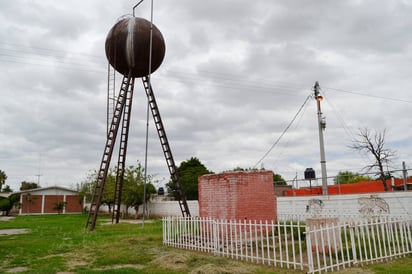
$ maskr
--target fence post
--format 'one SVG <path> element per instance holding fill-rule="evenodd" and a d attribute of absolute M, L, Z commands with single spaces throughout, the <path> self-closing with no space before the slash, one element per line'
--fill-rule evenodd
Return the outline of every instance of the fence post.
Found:
<path fill-rule="evenodd" d="M 215 220 L 211 219 L 212 226 L 213 230 L 213 234 L 214 250 L 214 255 L 217 256 L 218 254 L 219 247 L 217 235 L 218 233 L 217 222 Z"/>
<path fill-rule="evenodd" d="M 355 225 L 353 224 L 349 224 L 349 228 L 351 244 L 352 251 L 353 263 L 355 266 L 357 263 L 357 254 L 356 250 L 355 235 L 354 228 L 355 230 Z"/>
<path fill-rule="evenodd" d="M 314 271 L 314 266 L 312 250 L 311 236 L 312 234 L 310 230 L 310 227 L 306 226 L 306 237 L 307 253 L 307 257 L 309 270 L 308 273 L 313 273 Z"/>

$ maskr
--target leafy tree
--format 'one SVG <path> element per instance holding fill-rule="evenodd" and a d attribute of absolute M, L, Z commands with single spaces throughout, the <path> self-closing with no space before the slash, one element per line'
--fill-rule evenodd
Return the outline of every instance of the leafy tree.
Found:
<path fill-rule="evenodd" d="M 361 175 L 358 173 L 354 173 L 350 171 L 340 171 L 336 176 L 334 179 L 334 184 L 348 184 L 355 183 L 361 181 L 369 181 L 374 179 L 368 176 L 362 175 Z"/>
<path fill-rule="evenodd" d="M 10 188 L 10 186 L 9 185 L 5 185 L 1 191 L 1 192 L 5 193 L 9 193 L 14 191 Z"/>
<path fill-rule="evenodd" d="M 4 171 L 0 170 L 0 189 L 1 191 L 3 184 L 4 186 L 6 179 L 7 181 L 7 176 Z"/>
<path fill-rule="evenodd" d="M 136 213 L 136 219 L 138 215 L 139 208 L 144 202 L 148 202 L 151 198 L 156 192 L 156 189 L 152 183 L 152 176 L 147 174 L 146 183 L 146 193 L 144 193 L 145 186 L 144 183 L 144 169 L 138 161 L 138 165 L 136 167 L 130 166 L 126 168 L 125 173 L 123 189 L 122 194 L 122 202 L 126 207 L 126 216 L 130 207 L 134 208 Z"/>
<path fill-rule="evenodd" d="M 107 205 L 109 209 L 109 213 L 111 213 L 112 208 L 114 205 L 114 197 L 116 178 L 116 169 L 110 169 L 107 176 L 105 184 L 104 189 L 103 195 L 101 200 L 101 204 L 105 204 Z"/>
<path fill-rule="evenodd" d="M 90 202 L 92 197 L 95 186 L 98 173 L 95 169 L 95 171 L 90 171 L 86 178 L 86 180 L 77 186 L 79 203 L 81 203 L 86 196 L 86 202 Z M 109 169 L 104 188 L 104 191 L 101 200 L 101 205 L 107 205 L 110 214 L 114 203 L 114 191 L 115 185 L 116 173 L 115 169 Z"/>
<path fill-rule="evenodd" d="M 39 186 L 38 184 L 33 182 L 28 182 L 24 181 L 22 182 L 21 183 L 20 189 L 21 191 L 26 190 L 34 189 L 39 188 L 40 188 L 40 184 Z"/>
<path fill-rule="evenodd" d="M 4 199 L 9 201 L 9 202 L 8 206 L 4 207 L 6 208 L 1 209 L 2 206 L 0 206 L 0 211 L 2 211 L 2 210 L 6 212 L 6 215 L 8 215 L 10 211 L 13 207 L 13 206 L 21 204 L 19 203 L 20 199 L 20 195 L 18 194 L 12 194 L 8 197 Z M 4 202 L 5 205 L 7 205 L 7 203 L 8 202 Z M 0 202 L 1 204 L 1 200 Z"/>
<path fill-rule="evenodd" d="M 386 129 L 382 132 L 372 132 L 367 128 L 359 129 L 358 138 L 354 140 L 351 146 L 352 149 L 361 152 L 372 154 L 373 158 L 373 163 L 365 167 L 367 170 L 376 169 L 378 170 L 378 173 L 382 181 L 385 191 L 388 191 L 388 185 L 386 180 L 389 176 L 384 172 L 384 166 L 389 164 L 395 155 L 395 151 L 386 148 L 385 143 L 385 139 Z"/>
<path fill-rule="evenodd" d="M 283 177 L 279 174 L 274 173 L 273 176 L 273 180 L 276 185 L 287 185 L 287 184 Z"/>
<path fill-rule="evenodd" d="M 10 210 L 11 210 L 12 206 L 12 204 L 9 198 L 7 197 L 8 198 L 2 197 L 0 197 L 0 213 L 2 212 L 6 212 L 6 216 L 8 215 Z"/>
<path fill-rule="evenodd" d="M 178 174 L 187 200 L 198 200 L 198 177 L 207 174 L 213 173 L 206 168 L 200 161 L 197 157 L 191 157 L 188 161 L 183 161 L 177 169 Z M 169 194 L 178 199 L 178 195 L 177 188 L 173 182 L 169 181 L 170 182 L 166 184 Z"/>
<path fill-rule="evenodd" d="M 91 202 L 92 193 L 93 181 L 89 182 L 88 181 L 84 181 L 77 185 L 76 189 L 78 193 L 78 200 L 80 204 L 85 200 L 85 202 Z"/>

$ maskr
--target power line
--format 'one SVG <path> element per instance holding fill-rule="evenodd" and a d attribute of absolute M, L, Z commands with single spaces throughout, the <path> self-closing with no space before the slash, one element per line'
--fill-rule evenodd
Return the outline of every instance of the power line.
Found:
<path fill-rule="evenodd" d="M 59 50 L 55 49 L 45 48 L 29 46 L 22 45 L 5 42 L 1 42 L 0 44 L 0 48 L 4 50 L 20 52 L 24 52 L 28 53 L 33 52 L 39 55 L 51 56 L 56 57 L 64 57 L 68 55 L 68 54 L 81 56 L 83 59 L 86 55 L 86 57 L 93 58 L 97 60 L 101 60 L 101 56 L 94 55 L 85 53 L 83 52 L 78 52 L 63 50 Z M 47 53 L 49 52 L 53 52 L 56 54 Z"/>
<path fill-rule="evenodd" d="M 298 128 L 300 128 L 299 127 L 301 123 L 305 113 L 308 107 L 308 105 L 307 103 L 302 111 L 301 110 L 302 114 L 298 117 L 300 118 L 295 122 L 294 123 L 294 127 L 290 130 L 294 130 Z M 286 149 L 289 149 L 289 142 L 291 141 L 290 138 L 289 138 L 283 146 L 283 149 L 277 153 L 276 157 L 274 160 L 275 163 L 284 153 Z M 293 137 L 293 139 L 292 142 L 294 139 Z"/>
<path fill-rule="evenodd" d="M 301 106 L 298 111 L 282 133 L 278 138 L 272 145 L 270 148 L 263 156 L 254 166 L 253 168 L 256 168 L 266 157 L 273 149 L 279 142 L 284 135 L 291 126 L 298 116 L 301 111 L 307 103 L 308 101 L 312 96 L 312 94 L 308 95 L 304 102 Z"/>
<path fill-rule="evenodd" d="M 80 70 L 75 67 L 81 67 L 80 71 L 101 72 L 95 67 L 105 64 L 100 56 L 84 53 L 37 47 L 21 45 L 4 42 L 1 42 L 0 47 L 0 62 L 9 62 L 57 68 L 50 63 L 55 62 L 68 66 L 58 68 L 69 70 Z M 295 84 L 283 82 L 260 81 L 247 80 L 245 81 L 239 80 L 245 76 L 234 74 L 203 70 L 198 70 L 197 73 L 189 73 L 186 68 L 182 73 L 177 70 L 172 70 L 168 69 L 164 71 L 174 80 L 182 82 L 204 82 L 205 79 L 209 79 L 211 85 L 218 87 L 229 89 L 238 89 L 266 91 L 273 93 L 278 93 L 292 95 L 286 91 L 299 91 L 305 89 Z M 412 104 L 410 100 L 382 96 L 330 87 L 323 87 L 324 92 L 326 89 L 332 91 L 386 100 Z M 33 57 L 40 57 L 40 60 L 29 60 L 24 56 Z M 49 63 L 40 64 L 32 61 L 45 61 Z M 51 60 L 47 57 L 55 58 L 58 60 Z M 70 61 L 62 60 L 70 57 Z M 86 59 L 90 63 L 85 63 Z M 180 73 L 183 77 L 179 77 Z"/>
<path fill-rule="evenodd" d="M 353 91 L 349 91 L 335 88 L 325 87 L 322 89 L 326 89 L 339 92 L 352 94 L 362 96 L 375 98 L 387 100 L 400 102 L 411 103 L 412 105 L 412 101 L 407 100 L 403 99 L 394 98 L 383 96 L 374 95 L 370 94 Z"/>

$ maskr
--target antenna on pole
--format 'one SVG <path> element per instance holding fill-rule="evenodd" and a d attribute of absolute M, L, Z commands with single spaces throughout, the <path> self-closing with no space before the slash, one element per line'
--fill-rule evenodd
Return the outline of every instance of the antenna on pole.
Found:
<path fill-rule="evenodd" d="M 146 197 L 147 195 L 147 169 L 148 147 L 148 135 L 149 125 L 150 103 L 148 97 L 147 107 L 146 124 L 146 134 L 145 147 L 144 170 L 144 182 L 143 205 L 142 224 L 142 228 L 144 228 L 145 220 L 145 215 L 147 211 Z M 153 45 L 153 0 L 151 0 L 150 13 L 150 27 L 149 40 L 148 73 L 147 78 L 148 82 L 148 86 L 151 87 L 152 60 Z M 135 9 L 145 0 L 140 0 L 133 8 L 133 16 L 135 16 Z"/>
<path fill-rule="evenodd" d="M 38 178 L 37 181 L 38 186 L 40 186 L 40 177 L 44 175 L 41 174 L 36 174 L 38 175 L 34 175 Z"/>
<path fill-rule="evenodd" d="M 41 174 L 41 154 L 40 152 L 39 157 L 38 170 L 38 174 L 34 175 L 37 177 L 37 182 L 39 188 L 40 186 L 40 177 L 44 175 Z"/>
<path fill-rule="evenodd" d="M 322 187 L 322 191 L 323 195 L 328 195 L 327 175 L 326 166 L 325 150 L 324 145 L 323 131 L 324 131 L 326 127 L 326 123 L 324 117 L 322 117 L 321 107 L 320 103 L 323 99 L 323 96 L 320 95 L 320 86 L 318 82 L 317 80 L 314 86 L 314 96 L 317 103 L 318 128 L 319 133 L 320 155 L 321 160 L 320 161 L 321 165 Z"/>
<path fill-rule="evenodd" d="M 143 205 L 142 226 L 143 229 L 144 227 L 145 215 L 147 211 L 146 194 L 147 196 L 147 168 L 148 146 L 148 140 L 149 120 L 149 116 L 150 104 L 149 99 L 148 97 L 147 108 L 146 130 L 145 156 L 144 171 L 144 184 Z M 152 54 L 153 48 L 152 50 L 153 38 L 153 0 L 151 0 L 151 11 L 150 24 L 149 45 L 149 57 L 148 78 L 148 84 L 151 88 L 151 76 Z"/>
<path fill-rule="evenodd" d="M 145 0 L 141 0 L 134 6 L 133 7 L 133 17 L 135 17 L 135 9 Z"/>

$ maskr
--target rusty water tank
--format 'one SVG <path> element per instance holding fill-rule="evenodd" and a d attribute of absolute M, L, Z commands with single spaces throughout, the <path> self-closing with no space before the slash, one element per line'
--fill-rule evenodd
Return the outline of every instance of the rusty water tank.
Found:
<path fill-rule="evenodd" d="M 109 32 L 106 39 L 105 46 L 106 56 L 112 66 L 120 73 L 127 76 L 131 70 L 132 74 L 131 77 L 142 77 L 157 70 L 164 58 L 165 52 L 165 43 L 162 35 L 158 28 L 152 24 L 152 52 L 151 71 L 149 71 L 150 43 L 150 32 L 151 22 L 145 19 L 136 17 L 129 17 L 121 20 L 115 24 Z"/>

